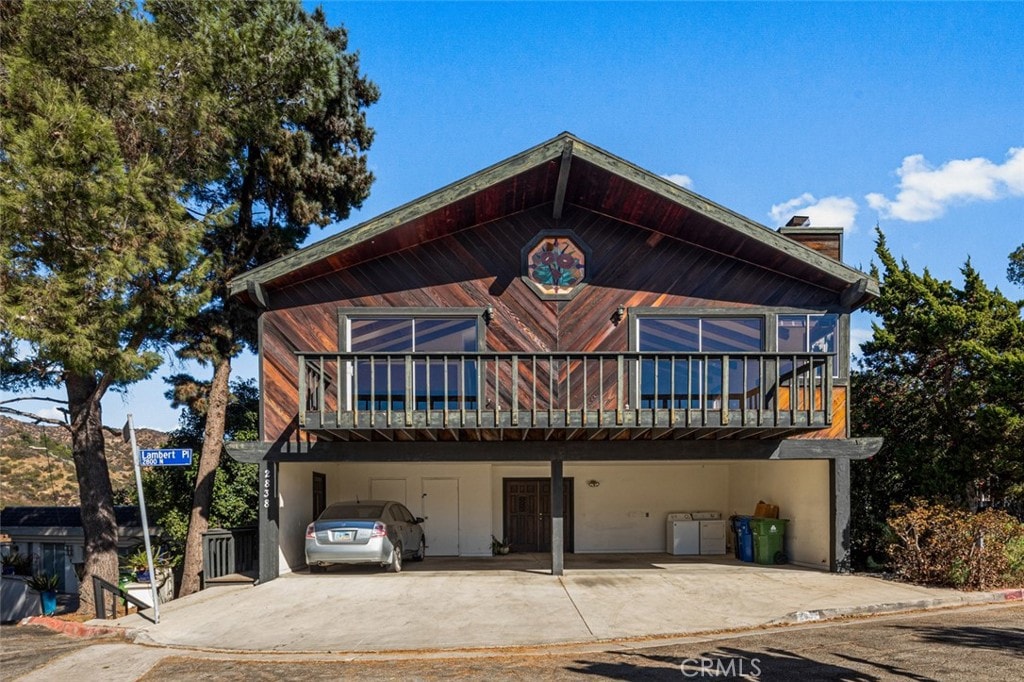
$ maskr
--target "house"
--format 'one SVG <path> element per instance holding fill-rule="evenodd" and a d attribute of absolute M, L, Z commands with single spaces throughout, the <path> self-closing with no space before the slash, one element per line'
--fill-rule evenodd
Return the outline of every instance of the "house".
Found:
<path fill-rule="evenodd" d="M 842 231 L 800 224 L 772 230 L 566 133 L 383 215 L 246 273 L 230 283 L 230 292 L 258 311 L 262 442 L 228 444 L 231 457 L 260 464 L 260 579 L 304 567 L 304 528 L 330 500 L 396 498 L 425 520 L 430 555 L 490 555 L 491 535 L 510 540 L 514 551 L 551 552 L 552 573 L 561 574 L 565 553 L 664 553 L 666 514 L 687 509 L 750 514 L 759 500 L 779 505 L 788 520 L 787 554 L 794 563 L 840 571 L 847 566 L 850 461 L 877 453 L 882 440 L 849 438 L 849 315 L 879 293 L 876 281 L 840 261 Z"/>
<path fill-rule="evenodd" d="M 27 506 L 23 507 L 6 507 L 0 511 L 0 529 L 7 537 L 3 545 L 3 556 L 15 553 L 31 558 L 33 572 L 44 572 L 59 577 L 58 591 L 76 593 L 79 586 L 75 565 L 84 562 L 84 534 L 81 518 L 81 509 L 77 506 Z M 114 506 L 118 537 L 118 551 L 126 551 L 143 543 L 142 523 L 138 506 Z M 159 529 L 151 524 L 151 534 L 157 534 Z"/>

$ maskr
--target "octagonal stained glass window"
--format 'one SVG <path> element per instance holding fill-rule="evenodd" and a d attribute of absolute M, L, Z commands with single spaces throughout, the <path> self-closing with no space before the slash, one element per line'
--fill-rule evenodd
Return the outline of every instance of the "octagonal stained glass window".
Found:
<path fill-rule="evenodd" d="M 565 231 L 544 231 L 524 248 L 523 278 L 532 289 L 543 298 L 556 300 L 572 298 L 585 283 L 587 273 L 589 250 L 575 234 Z"/>

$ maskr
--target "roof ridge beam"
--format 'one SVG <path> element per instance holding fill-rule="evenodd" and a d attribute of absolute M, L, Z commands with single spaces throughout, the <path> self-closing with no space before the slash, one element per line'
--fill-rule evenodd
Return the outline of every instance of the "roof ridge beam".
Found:
<path fill-rule="evenodd" d="M 565 140 L 562 152 L 554 200 L 552 218 L 557 221 L 561 219 L 570 171 L 573 148 L 573 140 L 570 138 Z"/>

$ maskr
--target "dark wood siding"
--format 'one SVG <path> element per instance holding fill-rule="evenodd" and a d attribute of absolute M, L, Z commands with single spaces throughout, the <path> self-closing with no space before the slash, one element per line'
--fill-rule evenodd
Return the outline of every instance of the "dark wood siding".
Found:
<path fill-rule="evenodd" d="M 774 307 L 822 308 L 836 303 L 836 293 L 688 242 L 568 205 L 560 222 L 553 224 L 550 204 L 435 239 L 270 292 L 270 307 L 263 318 L 264 440 L 292 437 L 297 409 L 297 364 L 294 351 L 338 351 L 338 308 L 383 307 L 494 307 L 494 318 L 486 331 L 485 348 L 498 351 L 622 351 L 628 349 L 627 325 L 612 322 L 617 307 L 727 308 Z M 543 229 L 570 229 L 591 248 L 587 286 L 570 301 L 542 301 L 521 279 L 521 249 Z M 623 215 L 646 214 L 654 208 L 645 204 Z M 736 250 L 732 244 L 723 243 L 723 251 Z"/>

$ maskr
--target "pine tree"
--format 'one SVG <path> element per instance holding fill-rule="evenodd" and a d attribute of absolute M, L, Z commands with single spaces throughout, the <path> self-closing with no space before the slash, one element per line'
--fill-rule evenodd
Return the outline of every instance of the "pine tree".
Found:
<path fill-rule="evenodd" d="M 295 249 L 309 234 L 311 227 L 344 219 L 367 197 L 372 179 L 364 153 L 374 138 L 363 111 L 379 97 L 376 86 L 359 74 L 357 55 L 347 52 L 346 30 L 328 26 L 321 10 L 306 14 L 295 0 L 233 0 L 222 2 L 162 0 L 148 4 L 160 31 L 170 42 L 188 43 L 203 60 L 200 80 L 216 113 L 203 133 L 217 138 L 219 153 L 207 174 L 197 178 L 190 188 L 193 206 L 208 218 L 201 244 L 203 262 L 209 266 L 204 285 L 211 301 L 178 330 L 179 355 L 213 368 L 208 383 L 184 375 L 174 378 L 178 398 L 205 415 L 205 430 L 189 525 L 180 595 L 197 591 L 202 563 L 201 536 L 208 527 L 215 475 L 221 457 L 232 360 L 246 347 L 255 347 L 255 312 L 227 296 L 228 281 L 246 271 Z"/>
<path fill-rule="evenodd" d="M 64 386 L 67 396 L 67 422 L 49 420 L 70 430 L 85 536 L 85 561 L 81 595 L 84 608 L 91 608 L 93 575 L 117 583 L 116 527 L 102 432 L 101 399 L 107 391 L 151 375 L 160 363 L 171 325 L 194 314 L 202 300 L 203 268 L 194 260 L 202 228 L 180 204 L 183 166 L 202 148 L 190 135 L 183 135 L 175 109 L 186 97 L 183 79 L 173 70 L 174 56 L 129 1 L 97 0 L 90 2 L 32 2 L 3 4 L 2 111 L 3 150 L 0 154 L 0 312 L 0 372 L 5 388 Z"/>

